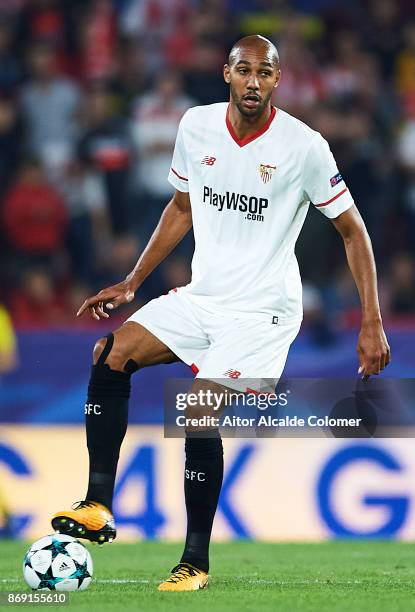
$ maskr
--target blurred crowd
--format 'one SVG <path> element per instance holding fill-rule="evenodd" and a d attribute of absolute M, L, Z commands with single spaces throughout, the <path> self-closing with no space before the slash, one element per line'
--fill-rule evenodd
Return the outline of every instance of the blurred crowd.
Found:
<path fill-rule="evenodd" d="M 273 102 L 321 132 L 328 141 L 372 237 L 378 267 L 383 311 L 390 316 L 409 316 L 415 312 L 415 16 L 412 0 L 275 0 L 0 0 L 0 301 L 6 304 L 17 328 L 75 325 L 73 313 L 88 294 L 122 279 L 132 267 L 151 234 L 173 190 L 166 180 L 180 116 L 191 106 L 227 100 L 229 95 L 221 73 L 228 50 L 237 38 L 258 32 L 272 39 L 279 49 L 283 76 Z M 323 216 L 311 209 L 297 249 L 303 276 L 306 314 L 313 322 L 322 343 L 330 334 L 318 321 L 328 319 L 344 325 L 353 324 L 359 314 L 358 301 L 339 237 Z M 189 281 L 193 241 L 189 235 L 172 256 L 148 279 L 136 297 L 140 303 Z"/>

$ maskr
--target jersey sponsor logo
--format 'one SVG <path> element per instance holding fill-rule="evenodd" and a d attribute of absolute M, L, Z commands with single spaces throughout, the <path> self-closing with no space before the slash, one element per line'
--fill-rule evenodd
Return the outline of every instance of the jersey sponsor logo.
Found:
<path fill-rule="evenodd" d="M 261 178 L 264 183 L 268 183 L 270 181 L 276 170 L 276 165 L 264 164 L 260 163 L 259 170 Z"/>
<path fill-rule="evenodd" d="M 343 181 L 343 179 L 341 174 L 340 172 L 338 173 L 330 179 L 330 183 L 331 187 L 333 187 L 337 185 L 339 183 Z"/>
<path fill-rule="evenodd" d="M 202 159 L 201 164 L 202 164 L 210 166 L 213 166 L 216 161 L 217 158 L 212 156 L 206 156 Z"/>
<path fill-rule="evenodd" d="M 219 212 L 226 210 L 232 210 L 247 213 L 245 219 L 249 220 L 264 221 L 263 211 L 268 207 L 268 198 L 259 198 L 255 196 L 249 196 L 245 194 L 241 194 L 227 191 L 223 194 L 215 193 L 211 187 L 203 186 L 203 202 L 216 207 Z"/>
<path fill-rule="evenodd" d="M 230 369 L 228 369 L 225 373 L 224 371 L 224 376 L 226 376 L 232 379 L 237 379 L 240 377 L 241 373 L 241 372 L 236 370 Z"/>

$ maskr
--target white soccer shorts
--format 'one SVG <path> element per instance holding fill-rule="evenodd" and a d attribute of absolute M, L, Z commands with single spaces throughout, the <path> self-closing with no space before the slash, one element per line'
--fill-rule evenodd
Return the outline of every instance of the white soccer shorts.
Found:
<path fill-rule="evenodd" d="M 300 330 L 301 320 L 280 323 L 275 317 L 263 314 L 230 314 L 223 310 L 212 311 L 201 307 L 182 289 L 174 289 L 167 294 L 152 300 L 133 314 L 128 320 L 142 325 L 168 347 L 182 361 L 190 366 L 197 378 L 213 379 L 228 387 L 242 391 L 246 390 L 245 382 L 250 379 L 249 388 L 259 391 L 265 386 L 258 381 L 267 379 L 267 386 L 277 382 L 283 371 L 290 346 Z"/>

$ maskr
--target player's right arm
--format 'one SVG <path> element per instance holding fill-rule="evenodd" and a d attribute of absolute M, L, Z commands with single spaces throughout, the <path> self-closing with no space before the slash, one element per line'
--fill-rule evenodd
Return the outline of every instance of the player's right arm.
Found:
<path fill-rule="evenodd" d="M 134 298 L 134 294 L 150 273 L 166 258 L 192 227 L 192 217 L 189 193 L 176 190 L 174 195 L 165 208 L 158 224 L 153 234 L 131 273 L 120 283 L 104 289 L 84 302 L 77 313 L 78 317 L 88 310 L 92 318 L 98 320 L 102 317 L 106 318 L 110 316 L 104 309 L 112 310 L 123 304 L 131 302 Z"/>
<path fill-rule="evenodd" d="M 328 143 L 318 134 L 312 142 L 305 158 L 303 175 L 305 191 L 309 199 L 325 216 L 331 220 L 343 239 L 348 263 L 359 293 L 362 309 L 361 329 L 357 348 L 360 366 L 358 372 L 366 380 L 371 374 L 379 374 L 390 361 L 390 350 L 383 327 L 378 299 L 376 269 L 371 243 L 363 221 L 355 205 L 352 197 L 338 169 Z"/>

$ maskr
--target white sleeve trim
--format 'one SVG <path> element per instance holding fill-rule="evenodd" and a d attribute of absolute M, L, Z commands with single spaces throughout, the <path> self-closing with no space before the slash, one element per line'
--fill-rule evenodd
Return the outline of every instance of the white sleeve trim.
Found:
<path fill-rule="evenodd" d="M 345 187 L 332 198 L 326 202 L 313 205 L 317 208 L 328 218 L 333 219 L 337 217 L 348 209 L 354 205 L 354 201 L 347 187 Z"/>
<path fill-rule="evenodd" d="M 172 167 L 171 168 L 168 177 L 168 181 L 179 191 L 188 193 L 189 191 L 188 179 Z"/>

